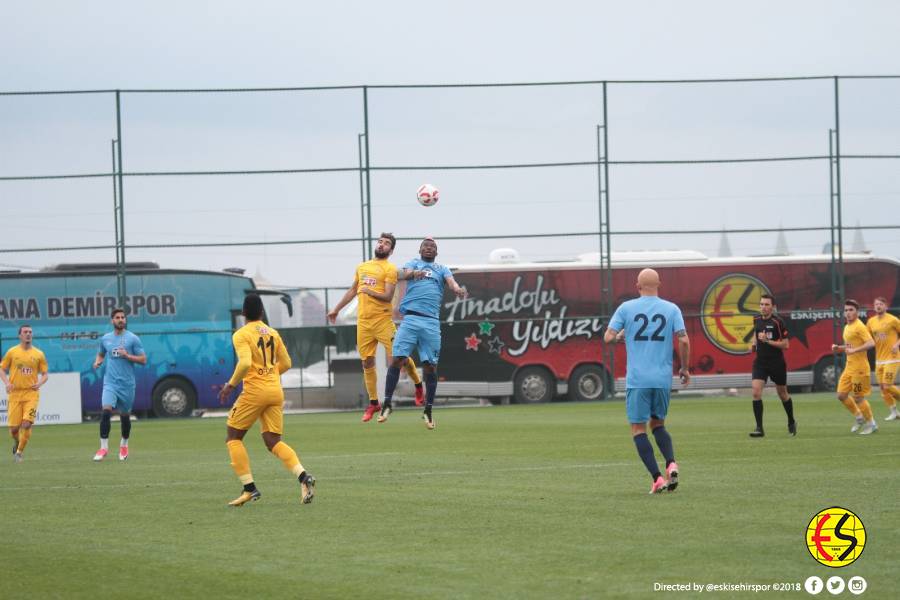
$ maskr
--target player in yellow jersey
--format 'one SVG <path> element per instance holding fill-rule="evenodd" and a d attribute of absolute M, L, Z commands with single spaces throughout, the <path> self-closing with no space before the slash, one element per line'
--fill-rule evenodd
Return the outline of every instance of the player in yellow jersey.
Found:
<path fill-rule="evenodd" d="M 391 364 L 391 350 L 396 329 L 392 318 L 393 308 L 392 301 L 398 278 L 396 266 L 388 261 L 396 245 L 396 238 L 390 233 L 381 233 L 374 250 L 375 258 L 357 265 L 354 282 L 341 299 L 328 314 L 328 321 L 334 324 L 339 313 L 354 297 L 358 295 L 357 346 L 363 364 L 364 382 L 370 401 L 362 418 L 362 422 L 367 422 L 382 409 L 378 399 L 377 378 L 375 363 L 375 353 L 379 343 L 384 347 L 387 357 L 387 363 Z M 424 393 L 421 379 L 413 360 L 409 357 L 404 366 L 415 386 L 415 404 L 420 407 L 424 402 Z M 385 422 L 391 411 L 383 411 L 377 422 Z"/>
<path fill-rule="evenodd" d="M 291 366 L 291 360 L 278 332 L 261 321 L 264 306 L 259 295 L 249 294 L 245 297 L 242 314 L 248 322 L 233 334 L 233 343 L 238 361 L 231 379 L 223 386 L 219 394 L 220 401 L 225 402 L 239 383 L 243 380 L 243 390 L 230 412 L 227 423 L 227 445 L 232 467 L 243 485 L 243 492 L 228 505 L 237 507 L 261 497 L 251 473 L 248 453 L 242 441 L 247 431 L 258 419 L 261 423 L 261 435 L 266 446 L 298 480 L 301 486 L 301 500 L 305 505 L 313 500 L 316 479 L 305 470 L 294 450 L 282 441 L 284 394 L 280 378 Z"/>
<path fill-rule="evenodd" d="M 875 347 L 875 342 L 867 329 L 858 318 L 859 305 L 855 300 L 847 299 L 844 304 L 844 312 L 846 323 L 843 332 L 843 345 L 832 344 L 832 352 L 847 354 L 846 364 L 839 380 L 837 390 L 839 399 L 857 419 L 850 431 L 854 433 L 862 428 L 861 434 L 871 434 L 878 430 L 871 408 L 866 398 L 871 391 L 870 377 L 871 373 L 866 350 Z"/>
<path fill-rule="evenodd" d="M 900 366 L 900 319 L 887 312 L 887 300 L 883 297 L 877 297 L 874 301 L 875 316 L 870 317 L 867 322 L 867 327 L 875 342 L 876 356 L 876 379 L 879 384 L 884 401 L 889 410 L 889 414 L 884 420 L 891 421 L 900 418 L 897 409 L 897 401 L 900 397 L 900 389 L 894 383 L 897 371 Z"/>
<path fill-rule="evenodd" d="M 18 335 L 20 343 L 7 351 L 0 363 L 0 377 L 8 393 L 8 425 L 14 441 L 13 454 L 15 462 L 20 463 L 23 459 L 23 453 L 32 433 L 32 428 L 36 418 L 39 399 L 39 389 L 48 379 L 48 368 L 44 353 L 33 346 L 33 331 L 30 325 L 24 324 L 19 327 Z"/>

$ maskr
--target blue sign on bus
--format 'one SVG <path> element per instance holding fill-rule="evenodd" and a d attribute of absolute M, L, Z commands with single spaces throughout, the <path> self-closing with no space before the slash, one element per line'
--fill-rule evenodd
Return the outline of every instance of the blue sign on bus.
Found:
<path fill-rule="evenodd" d="M 128 321 L 127 328 L 141 338 L 148 359 L 147 366 L 136 366 L 135 411 L 151 411 L 159 416 L 187 416 L 196 408 L 220 407 L 216 392 L 233 371 L 235 359 L 230 336 L 238 323 L 245 293 L 255 289 L 252 279 L 236 273 L 161 269 L 154 263 L 136 263 L 127 269 L 124 305 Z M 34 273 L 0 273 L 0 340 L 4 352 L 18 342 L 17 334 L 20 324 L 30 324 L 34 331 L 34 342 L 46 355 L 50 373 L 71 371 L 81 373 L 82 403 L 84 412 L 99 412 L 104 367 L 94 371 L 92 364 L 99 348 L 100 337 L 111 329 L 110 314 L 118 305 L 115 264 L 61 265 Z"/>

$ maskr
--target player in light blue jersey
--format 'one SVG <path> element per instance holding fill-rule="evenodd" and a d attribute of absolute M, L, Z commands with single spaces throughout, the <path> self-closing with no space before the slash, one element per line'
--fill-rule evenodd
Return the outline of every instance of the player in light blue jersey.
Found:
<path fill-rule="evenodd" d="M 433 238 L 427 237 L 420 244 L 420 258 L 407 262 L 398 273 L 398 279 L 407 281 L 405 294 L 400 302 L 399 311 L 403 319 L 394 338 L 392 351 L 393 359 L 386 376 L 385 401 L 378 422 L 385 422 L 392 412 L 392 396 L 398 381 L 401 368 L 414 349 L 418 349 L 426 392 L 425 408 L 423 416 L 427 429 L 434 429 L 432 409 L 437 383 L 436 369 L 441 347 L 440 322 L 440 309 L 446 284 L 460 298 L 466 297 L 466 290 L 456 282 L 449 268 L 434 261 L 437 254 L 437 245 Z"/>
<path fill-rule="evenodd" d="M 604 335 L 604 342 L 609 343 L 625 341 L 627 357 L 626 392 L 626 410 L 637 451 L 653 480 L 650 494 L 676 490 L 678 483 L 679 469 L 675 460 L 672 440 L 665 426 L 672 382 L 672 361 L 673 342 L 677 338 L 680 362 L 679 373 L 683 387 L 689 385 L 690 345 L 682 314 L 677 305 L 657 297 L 660 284 L 659 274 L 652 269 L 644 269 L 639 273 L 637 283 L 640 297 L 621 304 L 614 313 Z M 647 432 L 648 420 L 658 447 L 666 461 L 666 478 L 662 477 Z"/>
<path fill-rule="evenodd" d="M 134 364 L 145 365 L 147 360 L 140 338 L 126 329 L 127 322 L 124 309 L 116 308 L 111 315 L 111 320 L 114 330 L 101 337 L 99 351 L 92 367 L 96 369 L 106 362 L 101 399 L 102 413 L 100 424 L 100 448 L 94 456 L 93 461 L 102 461 L 108 453 L 108 440 L 111 427 L 110 422 L 113 408 L 120 412 L 121 434 L 119 458 L 122 462 L 128 458 L 128 442 L 131 427 L 130 416 L 134 401 L 135 385 Z"/>

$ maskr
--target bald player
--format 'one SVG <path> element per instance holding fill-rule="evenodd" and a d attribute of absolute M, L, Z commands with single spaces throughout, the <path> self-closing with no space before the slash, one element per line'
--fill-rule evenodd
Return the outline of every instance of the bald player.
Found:
<path fill-rule="evenodd" d="M 641 297 L 622 303 L 614 313 L 604 335 L 604 343 L 625 342 L 627 358 L 626 397 L 626 411 L 636 449 L 652 480 L 651 494 L 675 490 L 679 482 L 679 469 L 675 459 L 672 439 L 665 427 L 671 391 L 673 362 L 672 356 L 673 344 L 677 339 L 680 362 L 679 373 L 683 387 L 689 385 L 690 344 L 681 311 L 677 305 L 659 298 L 660 278 L 654 269 L 644 269 L 638 274 L 637 287 Z M 662 476 L 647 434 L 648 421 L 658 447 L 666 462 L 666 478 Z"/>

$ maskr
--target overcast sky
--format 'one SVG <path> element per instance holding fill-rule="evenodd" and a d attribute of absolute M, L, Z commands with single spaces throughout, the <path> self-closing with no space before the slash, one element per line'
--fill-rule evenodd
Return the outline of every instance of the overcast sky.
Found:
<path fill-rule="evenodd" d="M 900 74 L 899 5 L 895 2 L 375 2 L 46 2 L 4 3 L 0 9 L 0 84 L 4 91 L 464 83 Z M 125 94 L 122 98 L 124 168 L 125 172 L 357 167 L 357 134 L 364 130 L 361 90 L 259 94 Z M 371 165 L 379 167 L 595 161 L 596 126 L 602 120 L 602 89 L 595 86 L 369 90 Z M 371 181 L 373 229 L 405 237 L 438 236 L 440 257 L 449 264 L 482 262 L 493 247 L 514 246 L 527 259 L 561 258 L 598 250 L 595 237 L 439 243 L 441 236 L 588 232 L 597 228 L 597 169 L 583 166 L 500 170 L 373 171 Z M 826 155 L 835 112 L 832 80 L 749 84 L 611 85 L 608 90 L 610 160 L 704 159 Z M 299 240 L 360 237 L 359 175 L 350 171 L 326 174 L 125 178 L 126 242 L 133 244 Z M 610 171 L 611 220 L 614 231 L 821 226 L 828 220 L 828 162 L 818 160 L 733 165 L 615 166 Z M 116 117 L 113 95 L 0 96 L 0 176 L 109 172 Z M 112 244 L 112 180 L 101 178 L 0 183 L 4 228 L 0 249 Z M 235 265 L 284 285 L 347 285 L 363 250 L 355 243 L 258 247 L 128 250 L 128 260 L 155 260 L 163 266 L 218 269 Z M 841 147 L 844 154 L 900 154 L 900 80 L 848 80 L 841 83 Z M 842 169 L 846 224 L 889 225 L 900 223 L 900 160 L 845 160 Z M 692 248 L 715 255 L 720 236 L 616 236 L 613 249 Z M 3 252 L 0 263 L 27 268 L 61 262 L 114 260 L 113 250 L 87 252 Z M 735 254 L 764 254 L 775 249 L 776 232 L 729 236 Z M 866 231 L 866 246 L 877 253 L 900 256 L 900 230 Z M 827 234 L 788 234 L 788 248 L 795 253 L 819 252 Z M 426 209 L 415 204 L 414 189 L 427 180 L 442 189 L 439 206 Z M 417 242 L 402 240 L 393 259 L 401 263 L 415 255 Z"/>

